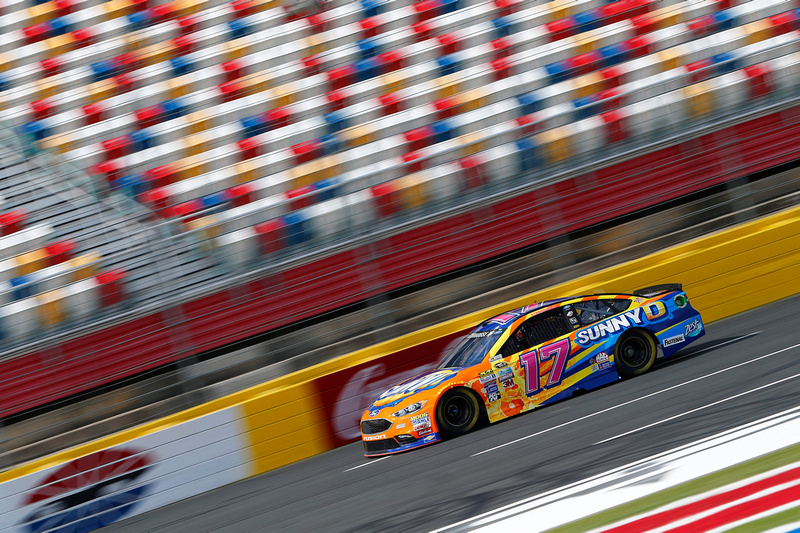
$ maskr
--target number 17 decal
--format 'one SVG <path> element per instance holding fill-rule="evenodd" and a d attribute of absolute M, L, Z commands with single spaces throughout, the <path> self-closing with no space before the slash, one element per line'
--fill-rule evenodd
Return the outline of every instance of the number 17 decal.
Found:
<path fill-rule="evenodd" d="M 539 350 L 533 350 L 520 356 L 520 361 L 524 369 L 526 393 L 528 395 L 534 395 L 540 391 L 539 369 L 540 363 L 553 358 L 553 362 L 550 374 L 546 386 L 551 386 L 559 383 L 562 379 L 565 366 L 570 350 L 569 338 L 566 338 L 541 348 L 541 357 L 539 357 Z"/>

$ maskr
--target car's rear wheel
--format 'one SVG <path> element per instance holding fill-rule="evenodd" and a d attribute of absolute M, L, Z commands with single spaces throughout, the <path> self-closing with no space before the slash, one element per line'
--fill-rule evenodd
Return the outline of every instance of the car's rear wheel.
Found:
<path fill-rule="evenodd" d="M 445 437 L 453 437 L 465 434 L 475 427 L 479 419 L 481 411 L 479 401 L 475 395 L 465 389 L 456 388 L 446 392 L 439 401 L 436 408 L 436 419 L 439 430 Z"/>
<path fill-rule="evenodd" d="M 643 373 L 650 369 L 654 363 L 656 358 L 656 345 L 651 335 L 639 330 L 633 330 L 624 334 L 617 343 L 615 350 L 615 362 L 619 372 L 622 377 L 632 377 Z"/>

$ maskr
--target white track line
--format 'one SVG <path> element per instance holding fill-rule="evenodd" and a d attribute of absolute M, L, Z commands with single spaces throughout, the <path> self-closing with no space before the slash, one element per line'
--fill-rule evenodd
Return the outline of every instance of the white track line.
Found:
<path fill-rule="evenodd" d="M 386 456 L 376 459 L 370 461 L 356 466 L 348 469 L 342 472 L 344 473 L 373 464 L 386 459 L 390 458 L 392 456 Z"/>
<path fill-rule="evenodd" d="M 471 456 L 473 457 L 499 449 L 540 435 L 611 411 L 637 402 L 687 385 L 758 361 L 798 347 L 800 347 L 799 343 L 774 352 L 716 371 L 646 395 L 602 410 L 558 425 L 485 450 L 476 453 Z M 706 349 L 709 350 L 759 334 L 762 332 L 756 331 L 711 347 Z"/>
<path fill-rule="evenodd" d="M 755 388 L 708 404 L 661 420 L 615 436 L 594 443 L 594 445 L 598 445 L 629 435 L 661 424 L 687 415 L 728 401 L 734 399 L 747 395 L 786 381 L 800 377 L 800 373 L 793 375 Z"/>

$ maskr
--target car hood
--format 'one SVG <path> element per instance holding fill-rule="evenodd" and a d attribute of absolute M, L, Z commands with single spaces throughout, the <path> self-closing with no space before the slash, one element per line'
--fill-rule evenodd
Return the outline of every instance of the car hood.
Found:
<path fill-rule="evenodd" d="M 411 378 L 389 389 L 378 397 L 372 405 L 373 408 L 381 408 L 396 405 L 410 396 L 426 390 L 434 388 L 456 376 L 460 369 L 452 368 L 446 369 L 432 370 Z"/>

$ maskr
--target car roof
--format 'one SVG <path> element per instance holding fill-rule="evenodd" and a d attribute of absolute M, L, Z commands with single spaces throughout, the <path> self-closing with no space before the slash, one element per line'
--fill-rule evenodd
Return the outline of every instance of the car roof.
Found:
<path fill-rule="evenodd" d="M 502 313 L 485 321 L 478 326 L 474 331 L 487 331 L 499 329 L 503 329 L 519 318 L 530 313 L 558 304 L 573 300 L 579 300 L 585 298 L 592 298 L 613 296 L 620 297 L 633 297 L 633 295 L 619 293 L 611 294 L 576 295 L 539 302 Z"/>

